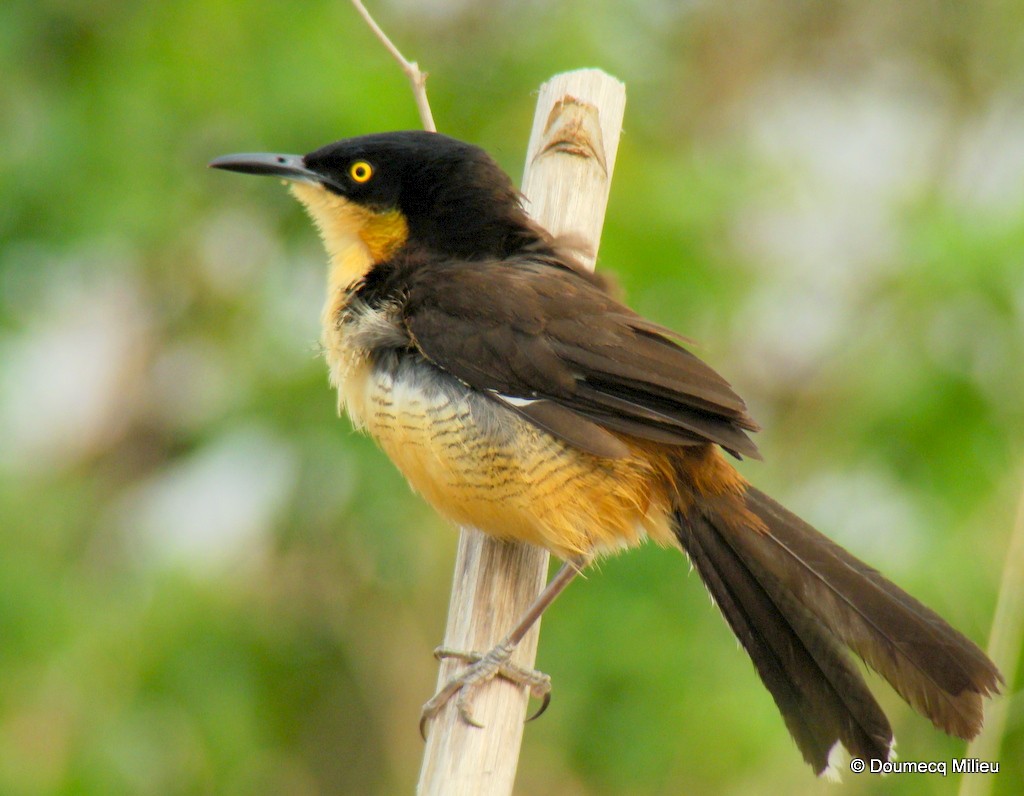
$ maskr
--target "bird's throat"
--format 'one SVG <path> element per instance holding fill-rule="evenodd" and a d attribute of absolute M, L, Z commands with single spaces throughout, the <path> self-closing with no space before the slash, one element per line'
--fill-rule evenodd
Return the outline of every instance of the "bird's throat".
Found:
<path fill-rule="evenodd" d="M 405 216 L 398 209 L 379 211 L 358 205 L 318 185 L 296 182 L 291 185 L 291 192 L 304 206 L 318 229 L 330 259 L 328 283 L 329 296 L 344 291 L 364 276 L 376 264 L 387 260 L 407 242 L 409 233 Z"/>
<path fill-rule="evenodd" d="M 339 391 L 339 409 L 347 405 L 353 421 L 358 427 L 363 424 L 363 409 L 361 399 L 370 368 L 370 352 L 353 331 L 352 325 L 341 322 L 354 294 L 354 289 L 374 266 L 391 258 L 408 240 L 408 223 L 399 210 L 379 212 L 358 205 L 317 185 L 297 182 L 291 184 L 291 192 L 305 207 L 318 228 L 329 257 L 326 300 L 323 309 L 321 339 L 332 383 Z"/>
<path fill-rule="evenodd" d="M 305 207 L 318 229 L 329 257 L 326 299 L 322 315 L 322 339 L 334 384 L 340 387 L 348 373 L 353 369 L 355 360 L 362 360 L 364 352 L 354 352 L 346 343 L 339 321 L 356 285 L 374 266 L 391 258 L 408 240 L 408 222 L 399 210 L 377 211 L 356 204 L 318 185 L 296 182 L 291 184 L 291 192 Z"/>

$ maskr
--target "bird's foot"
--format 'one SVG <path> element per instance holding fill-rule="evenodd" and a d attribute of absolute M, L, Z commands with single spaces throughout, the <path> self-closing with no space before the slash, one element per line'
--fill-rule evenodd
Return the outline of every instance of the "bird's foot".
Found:
<path fill-rule="evenodd" d="M 457 709 L 463 721 L 472 726 L 483 727 L 473 717 L 470 710 L 469 699 L 473 689 L 482 685 L 497 676 L 516 684 L 529 688 L 531 696 L 542 701 L 540 708 L 527 721 L 537 718 L 545 711 L 550 701 L 551 689 L 551 679 L 547 674 L 515 665 L 509 661 L 515 645 L 505 643 L 496 646 L 486 653 L 467 652 L 438 647 L 434 653 L 437 659 L 455 658 L 468 662 L 470 666 L 453 678 L 423 706 L 420 723 L 420 733 L 425 738 L 426 722 L 435 718 L 447 702 L 455 695 Z"/>

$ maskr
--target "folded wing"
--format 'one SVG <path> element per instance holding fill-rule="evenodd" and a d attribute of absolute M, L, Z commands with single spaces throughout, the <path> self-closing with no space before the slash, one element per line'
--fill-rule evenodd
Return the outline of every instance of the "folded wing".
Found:
<path fill-rule="evenodd" d="M 410 275 L 403 317 L 413 342 L 429 361 L 571 444 L 601 456 L 623 456 L 627 450 L 617 434 L 676 445 L 716 443 L 735 455 L 758 457 L 757 449 L 746 433 L 757 429 L 743 402 L 720 375 L 669 337 L 669 331 L 644 319 L 568 269 L 526 260 L 476 263 L 464 262 L 421 266 Z"/>

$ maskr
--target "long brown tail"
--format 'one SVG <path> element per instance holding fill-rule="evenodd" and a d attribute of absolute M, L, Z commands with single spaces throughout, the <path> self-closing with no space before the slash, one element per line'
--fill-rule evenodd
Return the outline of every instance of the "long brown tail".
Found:
<path fill-rule="evenodd" d="M 889 760 L 892 741 L 891 726 L 844 648 L 849 648 L 882 675 L 911 706 L 945 732 L 964 738 L 973 738 L 982 726 L 982 698 L 997 692 L 1002 676 L 984 653 L 943 619 L 757 489 L 748 487 L 742 499 L 746 512 L 739 508 L 735 494 L 700 501 L 678 515 L 677 537 L 774 698 L 805 760 L 821 775 L 837 740 L 857 758 Z"/>

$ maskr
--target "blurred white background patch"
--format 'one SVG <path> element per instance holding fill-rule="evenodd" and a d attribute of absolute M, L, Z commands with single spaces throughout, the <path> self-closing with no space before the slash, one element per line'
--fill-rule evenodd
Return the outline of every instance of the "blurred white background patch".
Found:
<path fill-rule="evenodd" d="M 262 557 L 276 524 L 286 509 L 297 482 L 300 458 L 288 442 L 261 426 L 251 426 L 224 433 L 160 471 L 132 486 L 114 507 L 112 520 L 124 536 L 127 549 L 134 549 L 142 563 L 148 565 L 205 565 L 214 569 Z"/>
<path fill-rule="evenodd" d="M 0 449 L 0 469 L 31 474 L 63 469 L 109 446 L 129 427 L 144 381 L 150 330 L 139 283 L 123 276 L 92 277 L 86 285 L 70 274 L 66 282 L 49 294 L 23 329 L 0 339 Z"/>

